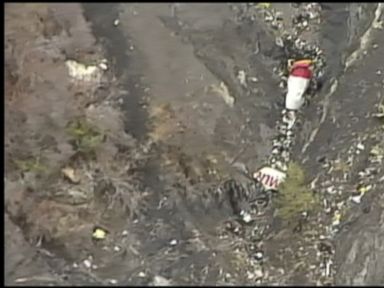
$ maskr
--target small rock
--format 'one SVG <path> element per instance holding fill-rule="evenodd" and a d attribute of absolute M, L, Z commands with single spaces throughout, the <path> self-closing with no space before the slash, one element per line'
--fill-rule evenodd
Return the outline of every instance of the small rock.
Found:
<path fill-rule="evenodd" d="M 222 97 L 225 102 L 228 106 L 233 107 L 235 102 L 235 98 L 231 95 L 230 94 L 227 86 L 224 82 L 220 82 L 220 84 L 218 85 L 211 85 L 210 87 L 211 91 Z"/>
<path fill-rule="evenodd" d="M 80 178 L 75 174 L 75 170 L 72 168 L 68 167 L 63 169 L 62 168 L 62 172 L 66 178 L 66 179 L 70 180 L 73 184 L 77 184 L 80 183 Z"/>
<path fill-rule="evenodd" d="M 110 279 L 108 282 L 113 285 L 115 285 L 119 282 L 115 279 Z"/>
<path fill-rule="evenodd" d="M 120 22 L 120 20 L 118 19 L 116 19 L 113 24 L 114 26 L 118 26 Z"/>

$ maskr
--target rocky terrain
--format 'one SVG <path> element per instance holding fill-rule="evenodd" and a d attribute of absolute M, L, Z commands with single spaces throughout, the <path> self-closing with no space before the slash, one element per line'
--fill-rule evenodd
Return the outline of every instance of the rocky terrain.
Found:
<path fill-rule="evenodd" d="M 380 52 L 384 44 L 382 4 L 369 3 L 287 4 L 276 3 L 220 4 L 207 3 L 103 4 L 5 4 L 5 283 L 12 285 L 383 285 L 384 234 L 383 159 L 384 152 L 383 115 L 384 62 Z M 234 199 L 225 192 L 226 185 L 250 187 L 252 173 L 275 158 L 274 149 L 282 134 L 289 143 L 285 156 L 278 154 L 287 164 L 288 179 L 277 196 L 268 202 L 258 200 L 254 220 L 246 224 L 233 212 Z M 307 54 L 316 58 L 318 85 L 310 95 L 289 138 L 281 130 L 280 123 L 284 100 L 287 61 Z"/>

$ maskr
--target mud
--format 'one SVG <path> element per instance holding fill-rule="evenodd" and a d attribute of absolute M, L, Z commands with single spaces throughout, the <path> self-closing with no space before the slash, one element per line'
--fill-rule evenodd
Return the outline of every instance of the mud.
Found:
<path fill-rule="evenodd" d="M 146 285 L 164 282 L 180 285 L 277 284 L 319 284 L 324 279 L 309 267 L 319 265 L 316 255 L 316 238 L 308 241 L 306 233 L 321 234 L 329 217 L 319 211 L 298 235 L 283 227 L 269 209 L 256 225 L 267 235 L 256 250 L 264 250 L 264 261 L 250 260 L 253 233 L 250 227 L 238 228 L 229 197 L 216 188 L 230 177 L 245 185 L 251 181 L 241 170 L 252 172 L 265 163 L 270 152 L 285 94 L 279 87 L 279 77 L 272 71 L 286 56 L 275 44 L 274 32 L 245 4 L 184 3 L 134 4 L 73 4 L 10 5 L 6 7 L 6 138 L 6 215 L 6 283 L 24 285 L 112 285 Z M 322 21 L 319 31 L 308 36 L 323 49 L 327 60 L 325 84 L 302 112 L 293 159 L 303 165 L 309 180 L 320 177 L 325 183 L 328 179 L 318 160 L 322 156 L 331 159 L 347 154 L 347 148 L 356 141 L 355 134 L 373 133 L 379 126 L 377 121 L 367 117 L 381 97 L 383 62 L 379 50 L 372 47 L 346 71 L 344 62 L 358 47 L 359 39 L 370 26 L 377 4 L 323 4 Z M 368 213 L 352 208 L 350 228 L 342 230 L 335 240 L 335 271 L 332 282 L 338 284 L 382 284 L 379 260 L 372 256 L 381 246 L 364 239 L 380 239 L 382 206 L 375 204 Z M 64 61 L 73 58 L 83 61 L 108 60 L 108 70 L 102 84 L 97 87 L 73 87 L 65 70 Z M 80 116 L 85 117 L 105 135 L 103 142 L 86 157 L 73 149 L 65 124 Z M 42 154 L 43 164 L 53 173 L 39 172 L 37 168 L 22 172 L 19 164 Z M 81 179 L 80 184 L 69 183 L 62 179 L 60 168 L 72 166 Z M 95 241 L 91 235 L 95 224 L 109 231 L 105 240 Z M 384 44 L 383 31 L 376 28 L 370 37 L 380 47 Z M 295 10 L 288 5 L 277 4 L 288 20 Z M 381 203 L 378 187 L 367 199 L 372 203 Z M 245 71 L 246 84 L 239 83 L 238 72 Z M 365 165 L 362 159 L 353 169 L 357 171 Z M 37 48 L 40 54 L 34 57 L 26 56 Z M 12 17 L 18 13 L 23 20 L 16 23 Z M 359 246 L 367 252 L 359 256 Z M 347 185 L 356 185 L 351 177 Z"/>

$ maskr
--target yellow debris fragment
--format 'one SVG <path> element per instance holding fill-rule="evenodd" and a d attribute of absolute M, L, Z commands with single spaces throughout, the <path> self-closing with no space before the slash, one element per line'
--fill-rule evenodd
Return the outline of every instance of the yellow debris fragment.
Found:
<path fill-rule="evenodd" d="M 332 225 L 335 226 L 339 225 L 340 223 L 341 217 L 341 213 L 339 211 L 335 211 L 333 218 Z"/>
<path fill-rule="evenodd" d="M 311 65 L 315 62 L 311 59 L 301 59 L 303 60 L 294 61 L 293 65 L 297 65 L 304 64 Z"/>
<path fill-rule="evenodd" d="M 363 186 L 359 188 L 359 193 L 360 191 L 361 195 L 365 195 L 364 194 L 372 189 L 372 185 L 366 185 L 368 186 Z"/>
<path fill-rule="evenodd" d="M 106 238 L 107 232 L 104 230 L 100 228 L 96 228 L 93 233 L 92 236 L 94 238 L 98 240 L 102 240 Z"/>
<path fill-rule="evenodd" d="M 265 9 L 269 9 L 271 7 L 271 3 L 265 2 L 261 3 L 259 3 L 255 6 L 258 8 Z"/>

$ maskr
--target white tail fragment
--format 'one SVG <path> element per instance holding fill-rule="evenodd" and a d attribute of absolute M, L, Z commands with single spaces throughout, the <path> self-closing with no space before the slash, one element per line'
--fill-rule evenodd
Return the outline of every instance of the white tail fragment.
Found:
<path fill-rule="evenodd" d="M 261 182 L 264 187 L 265 188 L 269 190 L 277 190 L 280 184 L 284 181 L 286 177 L 286 173 L 283 172 L 279 170 L 269 167 L 263 167 L 258 171 L 254 173 L 253 177 L 259 181 Z"/>

